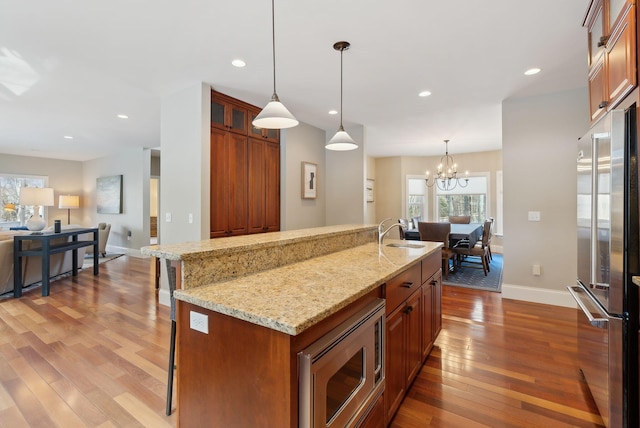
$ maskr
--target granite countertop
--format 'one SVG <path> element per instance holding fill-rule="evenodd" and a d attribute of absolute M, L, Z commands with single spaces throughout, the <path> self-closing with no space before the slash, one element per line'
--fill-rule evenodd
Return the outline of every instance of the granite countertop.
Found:
<path fill-rule="evenodd" d="M 254 251 L 261 248 L 270 247 L 308 241 L 315 238 L 336 236 L 359 231 L 377 231 L 377 225 L 346 225 L 331 226 L 275 232 L 247 235 L 170 244 L 148 246 L 141 249 L 142 254 L 172 260 L 185 260 L 207 258 L 211 253 L 216 255 L 250 250 Z"/>
<path fill-rule="evenodd" d="M 296 335 L 358 299 L 438 249 L 443 244 L 431 242 L 420 242 L 425 247 L 415 248 L 380 246 L 376 243 L 369 243 L 296 263 L 226 281 L 173 292 L 176 299 L 291 335 Z M 408 243 L 404 241 L 388 239 L 385 243 Z M 300 231 L 300 236 L 309 237 L 308 231 Z M 212 245 L 216 245 L 218 240 L 212 240 Z"/>

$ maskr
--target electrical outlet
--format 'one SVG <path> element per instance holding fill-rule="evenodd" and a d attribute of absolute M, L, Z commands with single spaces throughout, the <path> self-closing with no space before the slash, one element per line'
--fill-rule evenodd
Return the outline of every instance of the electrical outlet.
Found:
<path fill-rule="evenodd" d="M 170 212 L 166 212 L 168 213 L 165 213 L 165 221 L 167 222 L 171 222 L 172 220 L 172 214 Z"/>
<path fill-rule="evenodd" d="M 190 310 L 190 328 L 197 331 L 201 332 L 208 335 L 208 316 L 204 314 L 198 313 Z"/>

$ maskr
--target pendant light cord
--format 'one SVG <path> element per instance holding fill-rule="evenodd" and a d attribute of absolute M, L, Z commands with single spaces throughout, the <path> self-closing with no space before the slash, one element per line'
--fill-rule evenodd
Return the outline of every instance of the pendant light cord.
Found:
<path fill-rule="evenodd" d="M 274 9 L 274 0 L 272 0 L 272 48 L 273 70 L 273 79 L 274 95 L 276 95 L 276 68 L 275 63 L 276 65 L 275 48 L 275 21 L 274 14 L 275 16 Z"/>
<path fill-rule="evenodd" d="M 340 122 L 340 127 L 342 130 L 343 126 L 343 51 L 344 51 L 343 47 L 340 51 L 341 55 L 340 64 L 341 62 L 340 71 Z"/>

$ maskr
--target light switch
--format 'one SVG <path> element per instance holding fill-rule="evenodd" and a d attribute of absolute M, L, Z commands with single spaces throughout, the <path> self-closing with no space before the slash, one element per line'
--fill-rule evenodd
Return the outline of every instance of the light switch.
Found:
<path fill-rule="evenodd" d="M 188 223 L 191 223 L 189 224 L 193 223 L 193 215 L 194 214 L 190 213 L 188 215 Z"/>
<path fill-rule="evenodd" d="M 529 211 L 528 214 L 528 221 L 534 221 L 538 222 L 541 221 L 541 213 L 538 211 Z"/>

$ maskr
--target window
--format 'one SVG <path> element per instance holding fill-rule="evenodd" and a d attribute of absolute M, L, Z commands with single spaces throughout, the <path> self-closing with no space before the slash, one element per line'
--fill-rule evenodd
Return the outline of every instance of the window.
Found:
<path fill-rule="evenodd" d="M 4 229 L 24 225 L 26 220 L 30 218 L 34 213 L 33 206 L 19 206 L 19 199 L 20 189 L 23 187 L 46 187 L 47 177 L 37 176 L 25 176 L 6 174 L 0 174 L 0 203 L 2 210 L 0 213 L 0 228 Z"/>
<path fill-rule="evenodd" d="M 407 182 L 406 186 L 407 190 L 407 218 L 411 219 L 415 217 L 419 217 L 426 220 L 426 201 L 427 203 L 426 194 L 426 185 L 423 177 L 418 178 L 407 176 Z"/>
<path fill-rule="evenodd" d="M 487 217 L 488 195 L 488 183 L 489 179 L 488 174 L 469 176 L 468 186 L 463 187 L 457 186 L 453 190 L 445 191 L 441 190 L 435 186 L 436 192 L 436 215 L 437 221 L 448 221 L 448 216 L 467 215 L 471 216 L 471 222 L 476 223 L 482 223 Z"/>

